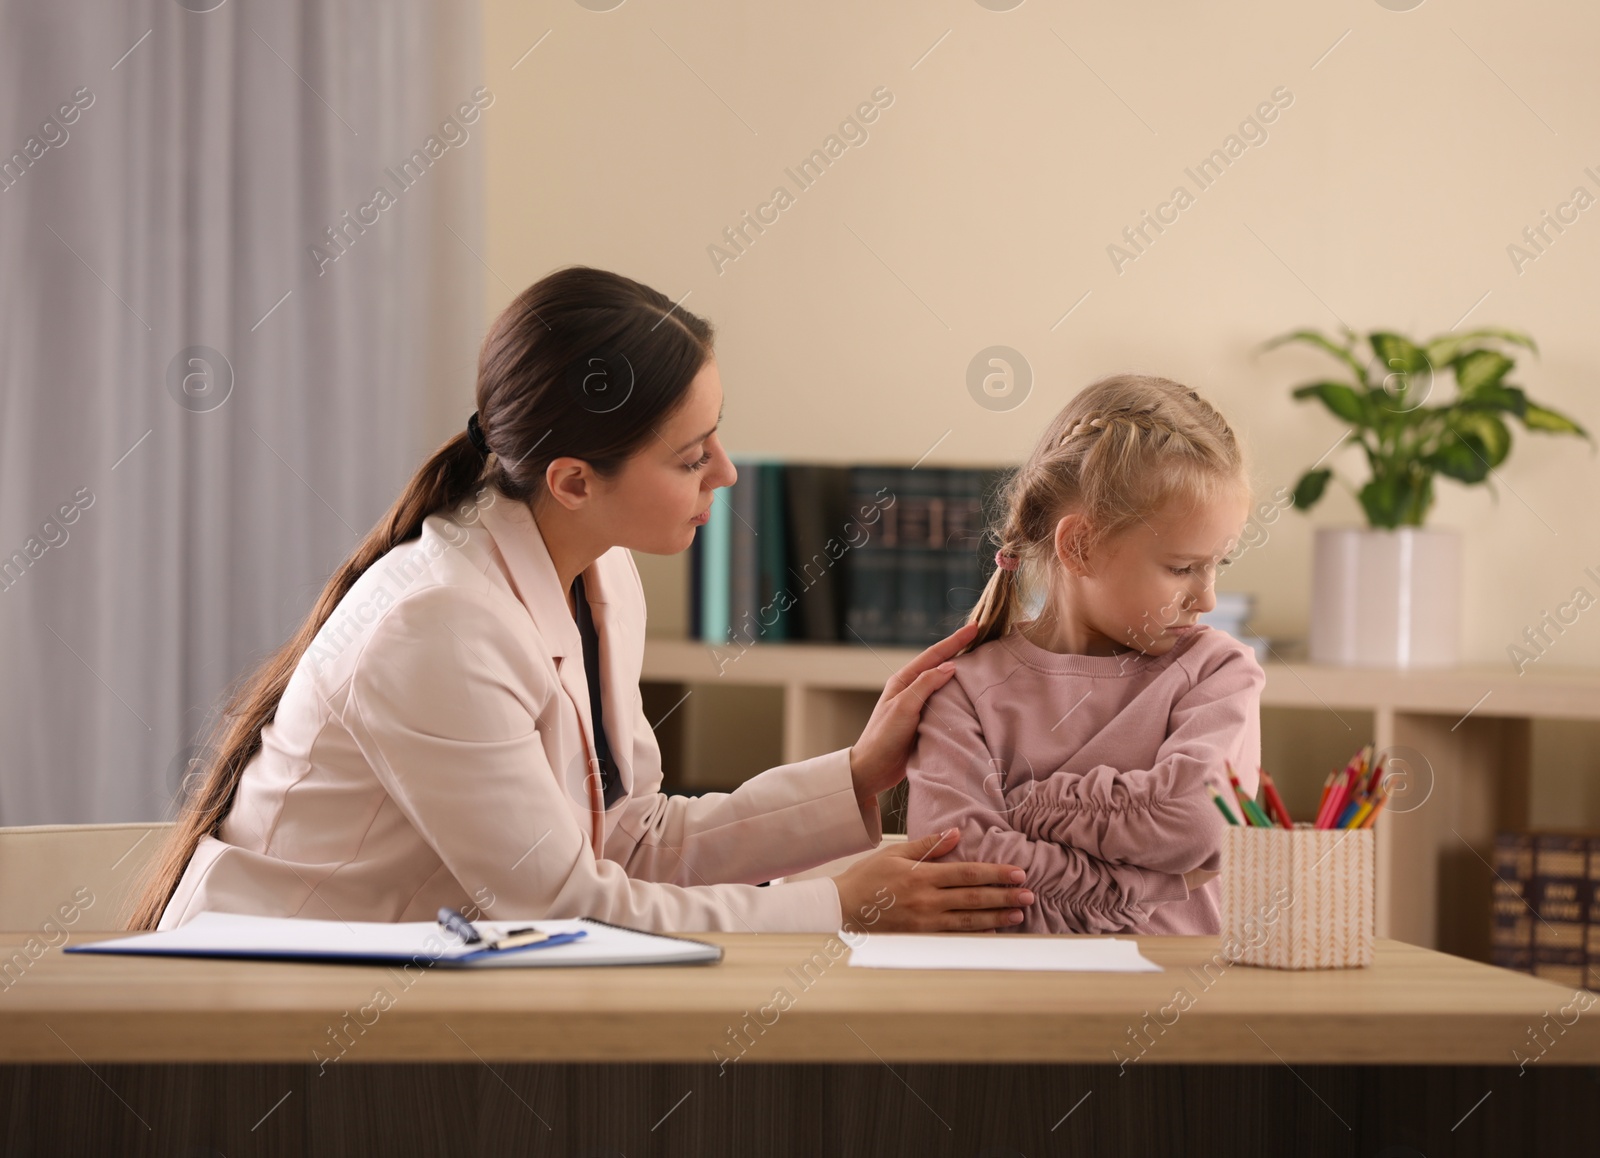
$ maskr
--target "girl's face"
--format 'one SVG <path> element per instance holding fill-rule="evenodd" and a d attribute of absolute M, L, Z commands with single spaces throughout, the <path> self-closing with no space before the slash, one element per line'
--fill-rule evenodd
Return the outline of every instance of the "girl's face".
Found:
<path fill-rule="evenodd" d="M 1214 586 L 1217 573 L 1235 547 L 1249 513 L 1249 496 L 1242 487 L 1195 504 L 1172 504 L 1092 548 L 1083 564 L 1073 566 L 1062 553 L 1069 540 L 1058 526 L 1057 553 L 1067 570 L 1072 592 L 1066 611 L 1088 643 L 1088 654 L 1107 654 L 1130 647 L 1150 655 L 1164 654 L 1193 628 L 1199 616 L 1215 607 Z"/>
<path fill-rule="evenodd" d="M 710 358 L 693 380 L 683 403 L 656 429 L 656 436 L 628 458 L 618 474 L 599 483 L 605 517 L 616 521 L 608 530 L 609 541 L 650 554 L 675 554 L 690 547 L 696 529 L 708 519 L 714 489 L 731 486 L 738 476 L 716 433 L 721 414 L 723 393 L 715 358 Z"/>

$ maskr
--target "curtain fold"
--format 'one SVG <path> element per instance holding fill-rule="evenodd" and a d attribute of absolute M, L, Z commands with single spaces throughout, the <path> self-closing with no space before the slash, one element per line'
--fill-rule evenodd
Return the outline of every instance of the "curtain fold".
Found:
<path fill-rule="evenodd" d="M 482 319 L 483 146 L 495 95 L 483 86 L 478 5 L 404 0 L 331 4 L 152 0 L 39 3 L 16 0 L 0 16 L 0 825 L 136 820 L 168 817 L 194 745 L 229 685 L 285 639 L 309 611 L 326 577 L 392 502 L 421 461 L 469 412 Z"/>

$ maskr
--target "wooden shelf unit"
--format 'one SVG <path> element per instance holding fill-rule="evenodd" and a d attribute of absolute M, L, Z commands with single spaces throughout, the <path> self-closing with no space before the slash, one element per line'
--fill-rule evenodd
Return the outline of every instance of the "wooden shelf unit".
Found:
<path fill-rule="evenodd" d="M 1269 662 L 1263 700 L 1264 717 L 1277 708 L 1361 715 L 1361 725 L 1346 722 L 1353 735 L 1349 752 L 1368 741 L 1410 759 L 1412 780 L 1377 824 L 1377 934 L 1479 960 L 1488 960 L 1492 844 L 1496 830 L 1525 828 L 1529 821 L 1532 721 L 1537 718 L 1600 721 L 1600 670 L 1535 668 L 1520 677 L 1502 667 L 1467 667 L 1430 671 L 1394 671 Z M 798 760 L 853 744 L 888 676 L 916 655 L 911 649 L 794 643 L 714 647 L 690 640 L 652 639 L 647 643 L 642 679 L 650 684 L 764 686 L 783 690 L 783 759 Z"/>

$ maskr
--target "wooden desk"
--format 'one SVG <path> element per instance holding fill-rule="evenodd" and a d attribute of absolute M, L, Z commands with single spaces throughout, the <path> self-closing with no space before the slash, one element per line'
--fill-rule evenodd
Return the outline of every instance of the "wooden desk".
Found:
<path fill-rule="evenodd" d="M 1103 1152 L 1205 1152 L 1207 1138 L 1236 1155 L 1254 1139 L 1274 1153 L 1366 1153 L 1401 1145 L 1431 1155 L 1471 1137 L 1473 1152 L 1521 1152 L 1537 1138 L 1543 1156 L 1600 1133 L 1588 1068 L 1600 1063 L 1600 998 L 1401 943 L 1380 941 L 1372 969 L 1292 974 L 1219 962 L 1216 938 L 1140 938 L 1161 974 L 922 973 L 851 969 L 838 941 L 820 935 L 711 935 L 728 953 L 718 967 L 457 972 L 211 961 L 91 958 L 48 951 L 0 992 L 0 1153 L 29 1154 L 28 1141 L 63 1129 L 62 1152 L 189 1154 L 197 1144 L 234 1158 L 247 1153 L 498 1154 L 787 1153 L 1046 1154 L 1090 1143 Z M 26 938 L 0 933 L 0 951 L 9 959 Z M 1529 1029 L 1550 1026 L 1543 1054 Z"/>

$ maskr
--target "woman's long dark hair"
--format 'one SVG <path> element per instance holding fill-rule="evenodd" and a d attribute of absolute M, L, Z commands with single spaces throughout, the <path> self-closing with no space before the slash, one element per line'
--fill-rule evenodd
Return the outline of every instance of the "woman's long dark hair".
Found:
<path fill-rule="evenodd" d="M 575 266 L 552 273 L 519 294 L 492 324 L 480 349 L 476 394 L 480 426 L 492 453 L 486 460 L 463 430 L 438 449 L 419 470 L 394 505 L 331 576 L 310 615 L 291 638 L 235 688 L 212 733 L 214 742 L 195 777 L 200 785 L 184 800 L 173 832 L 152 861 L 128 919 L 129 930 L 155 929 L 202 837 L 213 834 L 230 809 L 245 767 L 261 748 L 261 738 L 304 651 L 358 578 L 377 560 L 402 543 L 419 537 L 425 517 L 459 503 L 490 483 L 513 499 L 537 502 L 545 490 L 545 471 L 554 458 L 582 458 L 602 476 L 612 476 L 682 403 L 692 381 L 712 354 L 713 330 L 708 322 L 673 305 L 668 297 L 625 276 Z"/>

